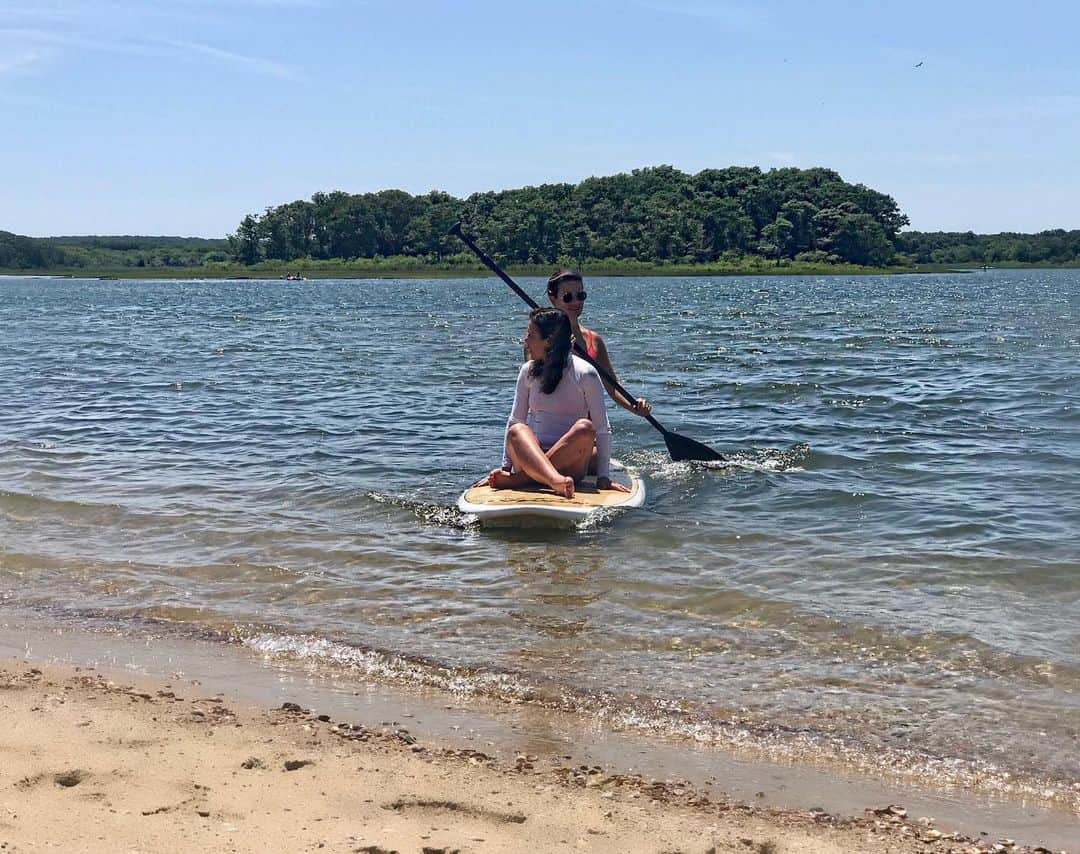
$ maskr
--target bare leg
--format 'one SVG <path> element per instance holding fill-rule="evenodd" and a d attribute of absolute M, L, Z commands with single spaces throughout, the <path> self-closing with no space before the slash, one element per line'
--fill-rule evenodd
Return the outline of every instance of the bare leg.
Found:
<path fill-rule="evenodd" d="M 507 443 L 509 454 L 517 472 L 505 479 L 494 476 L 489 482 L 493 488 L 508 488 L 501 484 L 516 478 L 518 472 L 534 480 L 546 484 L 556 493 L 567 498 L 573 497 L 574 491 L 573 477 L 561 473 L 541 448 L 532 430 L 526 424 L 515 424 L 508 430 Z"/>
<path fill-rule="evenodd" d="M 579 481 L 588 473 L 595 473 L 595 431 L 589 419 L 579 419 L 545 454 L 556 470 Z M 487 476 L 486 483 L 493 489 L 510 489 L 524 487 L 535 480 L 523 471 L 507 472 L 501 469 L 495 469 Z"/>
<path fill-rule="evenodd" d="M 497 489 L 517 489 L 536 482 L 522 471 L 509 472 L 501 468 L 492 470 L 485 481 L 490 488 Z"/>
<path fill-rule="evenodd" d="M 579 419 L 544 455 L 558 473 L 576 479 L 584 477 L 595 456 L 595 431 L 589 419 Z M 488 475 L 487 482 L 490 487 L 496 489 L 519 488 L 535 481 L 549 482 L 532 476 L 518 464 L 515 458 L 515 466 L 520 470 L 510 473 L 497 468 Z M 523 443 L 525 450 L 535 441 L 535 435 L 523 425 L 519 425 L 529 434 L 515 437 L 511 434 L 510 451 L 513 460 L 515 442 Z M 519 451 L 524 449 L 519 445 Z"/>
<path fill-rule="evenodd" d="M 583 418 L 575 422 L 565 434 L 548 450 L 547 455 L 554 467 L 560 472 L 579 480 L 586 476 L 593 455 L 595 443 L 595 429 L 589 419 Z"/>
<path fill-rule="evenodd" d="M 588 474 L 595 475 L 596 473 L 597 453 L 595 447 L 594 447 L 590 456 L 588 467 Z"/>

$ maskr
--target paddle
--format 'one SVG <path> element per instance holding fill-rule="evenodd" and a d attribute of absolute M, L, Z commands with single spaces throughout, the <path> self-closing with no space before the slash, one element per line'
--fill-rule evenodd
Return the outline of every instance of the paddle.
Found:
<path fill-rule="evenodd" d="M 672 460 L 677 461 L 693 460 L 702 461 L 717 461 L 725 459 L 724 455 L 701 443 L 675 433 L 667 429 L 655 418 L 650 414 L 645 414 L 646 420 L 662 434 Z M 489 257 L 479 248 L 471 238 L 462 231 L 460 221 L 451 227 L 448 233 L 461 239 L 483 264 L 500 278 L 520 297 L 532 308 L 538 308 L 537 303 L 523 290 Z M 578 355 L 594 366 L 601 375 L 628 400 L 632 401 L 636 398 L 628 392 L 615 378 L 586 353 L 580 342 L 575 342 L 575 350 Z"/>

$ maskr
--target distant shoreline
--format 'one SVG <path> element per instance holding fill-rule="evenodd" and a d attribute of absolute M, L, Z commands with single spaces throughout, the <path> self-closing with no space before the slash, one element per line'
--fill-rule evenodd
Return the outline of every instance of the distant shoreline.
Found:
<path fill-rule="evenodd" d="M 195 267 L 165 267 L 0 269 L 0 277 L 39 277 L 81 279 L 149 279 L 158 280 L 181 279 L 249 280 L 284 279 L 290 274 L 300 273 L 305 280 L 330 279 L 427 278 L 477 278 L 492 275 L 483 266 L 410 265 L 406 266 L 355 263 L 326 265 L 308 262 L 310 264 L 275 265 L 261 264 L 250 267 L 235 265 L 210 265 Z M 771 262 L 735 266 L 709 265 L 664 265 L 630 262 L 626 264 L 583 264 L 582 271 L 588 277 L 670 276 L 674 277 L 755 276 L 869 276 L 938 273 L 961 273 L 980 272 L 984 267 L 943 264 L 883 267 L 844 265 L 786 263 L 778 266 Z M 523 277 L 548 277 L 554 265 L 511 266 L 507 269 L 511 275 Z M 984 269 L 1078 269 L 1080 264 L 1000 264 Z"/>

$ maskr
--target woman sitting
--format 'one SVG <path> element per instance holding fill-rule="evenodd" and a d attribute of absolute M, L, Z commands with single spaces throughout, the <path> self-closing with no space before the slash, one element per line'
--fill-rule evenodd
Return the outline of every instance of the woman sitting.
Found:
<path fill-rule="evenodd" d="M 558 495 L 570 498 L 574 495 L 574 482 L 587 474 L 595 458 L 597 488 L 627 491 L 625 487 L 610 480 L 610 431 L 604 406 L 604 390 L 597 371 L 585 361 L 572 354 L 571 324 L 565 314 L 553 308 L 537 308 L 531 312 L 524 342 L 528 359 L 519 372 L 513 406 L 507 424 L 502 468 L 492 469 L 486 481 L 493 489 L 519 488 L 535 481 L 547 485 Z"/>

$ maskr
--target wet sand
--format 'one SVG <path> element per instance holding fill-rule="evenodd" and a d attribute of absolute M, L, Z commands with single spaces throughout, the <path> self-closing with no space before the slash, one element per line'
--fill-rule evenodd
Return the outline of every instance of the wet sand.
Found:
<path fill-rule="evenodd" d="M 661 782 L 599 766 L 576 766 L 563 757 L 526 754 L 500 759 L 480 751 L 427 744 L 397 720 L 374 729 L 297 706 L 269 709 L 207 694 L 197 680 L 133 678 L 127 673 L 38 663 L 8 657 L 0 665 L 0 850 L 28 852 L 56 847 L 87 852 L 133 850 L 420 852 L 486 852 L 581 850 L 604 852 L 894 852 L 1004 850 L 1046 850 L 1008 846 L 1001 840 L 958 839 L 887 804 L 854 818 L 814 811 L 785 811 L 740 804 L 719 793 L 672 781 Z"/>

